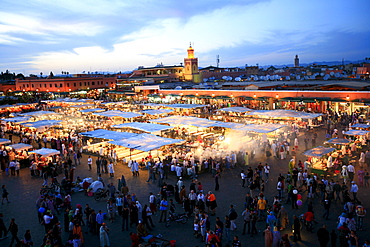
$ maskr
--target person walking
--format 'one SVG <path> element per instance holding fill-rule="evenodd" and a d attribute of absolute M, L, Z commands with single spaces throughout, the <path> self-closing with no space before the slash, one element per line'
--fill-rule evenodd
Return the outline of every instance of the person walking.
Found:
<path fill-rule="evenodd" d="M 6 185 L 2 185 L 2 204 L 4 204 L 4 200 L 5 198 L 7 202 L 10 203 L 9 199 L 8 198 L 9 193 L 8 192 L 6 188 Z"/>
<path fill-rule="evenodd" d="M 7 236 L 7 229 L 3 220 L 3 215 L 4 214 L 0 213 L 0 240 L 3 239 L 5 239 Z"/>
<path fill-rule="evenodd" d="M 21 242 L 18 237 L 17 235 L 18 231 L 18 226 L 15 222 L 15 220 L 13 217 L 10 222 L 10 224 L 8 228 L 8 232 L 10 232 L 12 237 L 11 240 L 10 247 L 13 246 L 14 241 L 16 241 L 18 245 L 21 243 Z"/>
<path fill-rule="evenodd" d="M 250 234 L 251 224 L 250 225 L 251 221 L 251 213 L 249 209 L 247 207 L 242 213 L 243 218 L 244 222 L 243 228 L 242 235 L 245 235 L 246 233 L 246 226 L 248 226 L 248 229 L 247 234 Z"/>
<path fill-rule="evenodd" d="M 234 208 L 234 205 L 230 205 L 229 212 L 229 219 L 231 223 L 230 230 L 232 231 L 237 229 L 237 227 L 235 223 L 235 219 L 236 220 L 238 216 Z"/>
<path fill-rule="evenodd" d="M 270 226 L 267 226 L 267 229 L 264 230 L 263 234 L 265 241 L 265 247 L 272 247 L 273 239 L 272 231 L 270 230 Z"/>
<path fill-rule="evenodd" d="M 90 171 L 92 168 L 92 161 L 93 163 L 91 156 L 88 156 L 87 163 Z"/>
<path fill-rule="evenodd" d="M 245 187 L 246 173 L 245 175 L 244 170 L 242 170 L 240 175 L 242 180 L 242 187 Z"/>
<path fill-rule="evenodd" d="M 107 224 L 103 223 L 100 228 L 99 232 L 100 240 L 100 247 L 108 247 L 110 246 L 110 242 L 108 232 L 109 234 L 109 228 L 105 225 Z"/>
<path fill-rule="evenodd" d="M 301 241 L 300 228 L 301 230 L 301 224 L 297 216 L 295 215 L 292 217 L 294 218 L 293 225 L 293 235 L 294 237 L 293 242 L 300 241 Z"/>
<path fill-rule="evenodd" d="M 326 229 L 326 225 L 323 225 L 321 229 L 320 227 L 317 232 L 318 242 L 319 240 L 320 246 L 321 247 L 327 247 L 328 244 L 330 239 L 330 234 L 328 230 Z"/>
<path fill-rule="evenodd" d="M 355 181 L 350 182 L 352 183 L 351 187 L 350 192 L 352 192 L 353 196 L 353 200 L 356 202 L 358 202 L 357 196 L 358 190 L 358 186 Z"/>
<path fill-rule="evenodd" d="M 160 220 L 159 222 L 161 223 L 163 218 L 163 222 L 165 222 L 167 218 L 168 201 L 163 197 L 160 203 Z"/>

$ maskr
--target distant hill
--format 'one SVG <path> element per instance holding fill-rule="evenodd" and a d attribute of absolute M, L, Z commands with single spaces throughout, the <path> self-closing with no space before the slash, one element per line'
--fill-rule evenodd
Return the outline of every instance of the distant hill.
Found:
<path fill-rule="evenodd" d="M 305 67 L 315 64 L 316 65 L 322 65 L 335 66 L 345 64 L 357 64 L 366 62 L 370 62 L 362 58 L 362 60 L 352 61 L 348 60 L 340 61 L 320 61 L 322 62 L 315 61 L 311 63 L 300 63 L 300 66 Z M 259 67 L 265 68 L 269 68 L 270 66 L 274 66 L 275 68 L 292 67 L 295 65 L 293 64 L 285 64 L 281 65 L 264 65 Z M 242 67 L 244 66 L 239 66 Z"/>

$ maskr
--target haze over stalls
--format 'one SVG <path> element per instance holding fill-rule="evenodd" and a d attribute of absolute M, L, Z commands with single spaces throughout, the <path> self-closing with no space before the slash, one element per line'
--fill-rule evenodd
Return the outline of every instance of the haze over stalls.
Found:
<path fill-rule="evenodd" d="M 298 0 L 233 0 L 223 1 L 211 0 L 161 1 L 143 0 L 115 0 L 105 1 L 101 0 L 59 1 L 33 0 L 24 1 L 2 0 L 0 12 L 0 71 L 8 70 L 27 74 L 68 71 L 72 73 L 79 73 L 83 71 L 110 71 L 114 72 L 131 70 L 139 66 L 153 66 L 161 62 L 166 65 L 178 64 L 183 61 L 190 41 L 194 42 L 195 56 L 199 58 L 199 65 L 203 67 L 216 64 L 216 55 L 220 55 L 220 66 L 238 66 L 246 64 L 292 64 L 295 54 L 299 54 L 302 64 L 315 61 L 358 60 L 370 56 L 370 28 L 368 16 L 370 0 L 343 1 L 321 0 L 302 1 Z"/>

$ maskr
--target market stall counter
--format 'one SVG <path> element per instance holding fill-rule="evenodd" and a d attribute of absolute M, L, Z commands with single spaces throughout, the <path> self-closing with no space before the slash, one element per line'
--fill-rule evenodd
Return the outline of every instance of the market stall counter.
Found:
<path fill-rule="evenodd" d="M 331 153 L 336 150 L 335 148 L 331 148 L 319 146 L 304 152 L 303 155 L 308 156 L 308 161 L 310 165 L 308 168 L 310 173 L 312 173 L 320 175 L 329 175 L 328 171 L 327 162 L 328 156 L 330 156 L 330 152 Z"/>

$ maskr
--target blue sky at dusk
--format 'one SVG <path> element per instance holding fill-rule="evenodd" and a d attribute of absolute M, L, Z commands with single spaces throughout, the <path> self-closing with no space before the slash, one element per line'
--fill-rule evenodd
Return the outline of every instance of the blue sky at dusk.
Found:
<path fill-rule="evenodd" d="M 77 73 L 84 71 L 109 71 L 113 72 L 133 70 L 139 66 L 149 67 L 161 63 L 168 65 L 180 64 L 185 56 L 190 42 L 194 42 L 195 56 L 199 58 L 199 66 L 203 67 L 216 64 L 216 55 L 220 56 L 220 66 L 229 67 L 245 65 L 293 64 L 294 55 L 298 54 L 302 63 L 317 61 L 359 60 L 370 56 L 369 0 L 356 0 L 352 1 L 334 0 L 230 0 L 226 1 L 208 0 L 188 0 L 184 1 L 156 0 L 108 0 L 63 0 L 59 1 L 39 0 L 16 1 L 12 0 L 1 0 L 0 17 L 0 71 L 7 70 L 28 74 L 42 72 L 47 75 L 51 70 L 56 74 L 66 71 Z"/>

